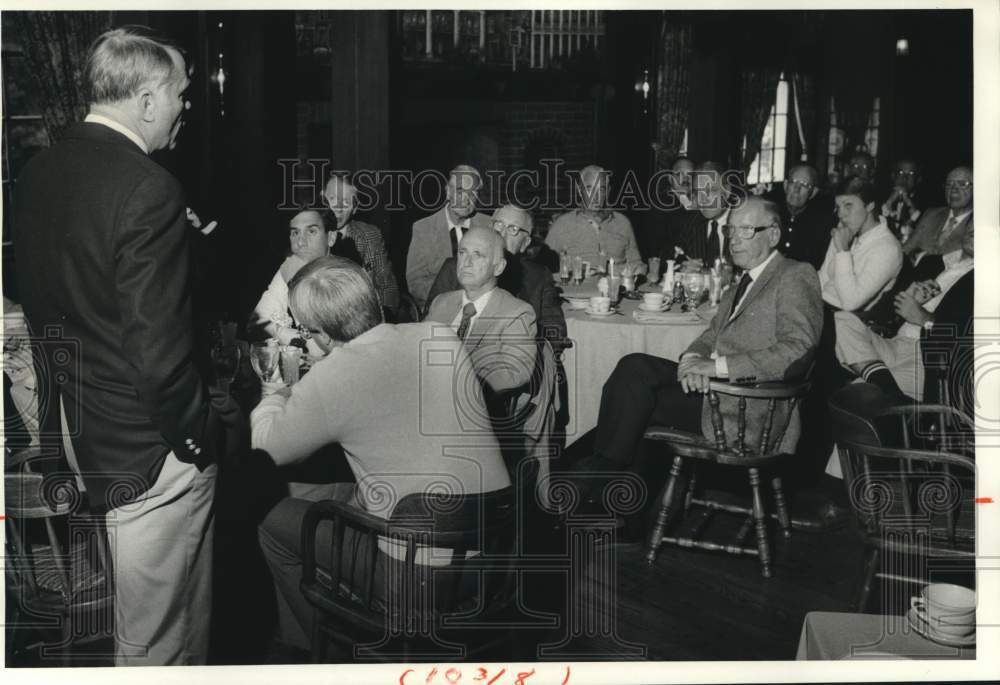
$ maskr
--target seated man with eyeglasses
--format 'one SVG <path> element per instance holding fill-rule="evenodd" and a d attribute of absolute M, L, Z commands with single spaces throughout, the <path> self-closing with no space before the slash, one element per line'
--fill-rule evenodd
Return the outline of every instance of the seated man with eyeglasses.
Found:
<path fill-rule="evenodd" d="M 921 179 L 921 168 L 918 162 L 911 158 L 901 158 L 896 163 L 891 175 L 893 187 L 887 199 L 883 205 L 881 213 L 893 234 L 903 242 L 912 234 L 914 226 L 921 216 L 923 206 L 917 194 Z"/>
<path fill-rule="evenodd" d="M 548 339 L 557 354 L 572 344 L 567 338 L 565 317 L 561 305 L 559 292 L 555 286 L 551 273 L 544 267 L 529 260 L 525 253 L 531 241 L 533 222 L 531 215 L 527 210 L 508 204 L 497 209 L 492 216 L 492 228 L 501 235 L 505 244 L 506 267 L 498 279 L 497 285 L 516 297 L 530 304 L 534 310 L 537 324 L 538 339 Z M 450 257 L 443 264 L 429 292 L 428 307 L 439 294 L 460 289 L 454 257 Z"/>
<path fill-rule="evenodd" d="M 802 164 L 791 168 L 781 190 L 773 191 L 770 197 L 781 209 L 782 234 L 778 249 L 786 257 L 809 263 L 818 270 L 822 264 L 829 244 L 831 231 L 836 224 L 832 203 L 827 195 L 820 194 L 817 171 L 809 165 Z"/>
<path fill-rule="evenodd" d="M 909 238 L 902 245 L 903 252 L 919 269 L 921 261 L 929 255 L 942 255 L 961 249 L 962 241 L 965 232 L 973 228 L 973 172 L 971 167 L 960 166 L 953 169 L 948 173 L 944 185 L 947 206 L 928 209 L 924 212 Z"/>
<path fill-rule="evenodd" d="M 742 206 L 732 209 L 725 231 L 734 264 L 744 271 L 738 286 L 726 290 L 709 328 L 686 349 L 677 362 L 641 353 L 626 355 L 613 371 L 602 392 L 594 455 L 578 462 L 577 471 L 639 471 L 635 461 L 645 429 L 652 423 L 713 437 L 706 393 L 711 379 L 724 379 L 738 384 L 802 379 L 810 368 L 823 325 L 823 305 L 817 273 L 809 265 L 783 257 L 776 249 L 781 238 L 780 209 L 773 203 L 758 197 L 749 197 Z M 735 398 L 720 398 L 720 406 L 730 443 L 735 437 L 737 408 Z M 758 435 L 766 417 L 766 407 L 748 407 L 746 435 Z M 794 416 L 781 446 L 792 450 L 799 433 L 799 422 Z"/>

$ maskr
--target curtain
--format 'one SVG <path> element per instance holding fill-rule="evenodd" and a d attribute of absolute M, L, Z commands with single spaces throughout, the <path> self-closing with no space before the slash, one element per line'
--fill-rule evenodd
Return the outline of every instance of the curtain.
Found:
<path fill-rule="evenodd" d="M 792 111 L 796 119 L 796 125 L 799 129 L 802 162 L 811 160 L 817 144 L 817 133 L 826 136 L 823 127 L 817 125 L 817 117 L 821 109 L 817 105 L 817 92 L 815 79 L 812 75 L 792 71 L 792 78 L 793 96 Z"/>
<path fill-rule="evenodd" d="M 111 12 L 20 12 L 11 14 L 30 67 L 37 80 L 44 125 L 52 141 L 57 140 L 66 128 L 84 117 L 87 111 L 87 98 L 84 87 L 84 73 L 87 54 L 93 40 L 111 26 Z"/>
<path fill-rule="evenodd" d="M 661 28 L 661 42 L 662 48 L 660 69 L 657 78 L 658 108 L 658 127 L 659 157 L 661 165 L 668 164 L 678 156 L 687 126 L 690 102 L 691 68 L 693 49 L 693 27 L 690 22 L 671 21 L 664 12 Z"/>
<path fill-rule="evenodd" d="M 780 70 L 761 67 L 762 68 L 744 70 L 741 75 L 741 131 L 746 137 L 746 148 L 743 153 L 742 168 L 746 172 L 761 149 L 761 140 L 768 121 L 771 110 L 775 103 L 778 82 L 781 74 Z"/>

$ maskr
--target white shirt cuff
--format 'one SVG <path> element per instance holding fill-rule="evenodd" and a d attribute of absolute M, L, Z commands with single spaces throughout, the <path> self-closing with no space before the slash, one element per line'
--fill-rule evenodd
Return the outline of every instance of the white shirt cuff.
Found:
<path fill-rule="evenodd" d="M 716 372 L 716 376 L 720 378 L 727 378 L 729 377 L 727 360 L 725 356 L 718 356 L 715 360 Z"/>

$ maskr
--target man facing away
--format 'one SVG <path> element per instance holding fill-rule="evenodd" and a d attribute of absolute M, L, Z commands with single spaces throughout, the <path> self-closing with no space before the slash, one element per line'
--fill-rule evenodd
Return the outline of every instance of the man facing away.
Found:
<path fill-rule="evenodd" d="M 206 661 L 209 634 L 216 437 L 220 418 L 194 362 L 188 232 L 182 188 L 176 179 L 148 157 L 149 152 L 175 146 L 188 82 L 183 55 L 174 45 L 139 27 L 113 29 L 96 39 L 84 68 L 91 112 L 59 142 L 33 159 L 19 178 L 14 224 L 18 274 L 27 317 L 35 336 L 56 326 L 64 339 L 79 342 L 65 347 L 69 363 L 48 345 L 41 346 L 49 368 L 64 368 L 67 374 L 49 374 L 41 392 L 52 410 L 46 420 L 57 422 L 60 403 L 65 409 L 68 426 L 49 425 L 49 433 L 69 432 L 92 511 L 104 511 L 114 551 L 115 659 L 117 665 L 200 664 Z M 232 418 L 234 410 L 227 396 L 218 406 Z M 58 183 L 59 201 L 53 201 L 52 188 Z"/>
<path fill-rule="evenodd" d="M 478 192 L 482 185 L 480 174 L 473 166 L 460 165 L 451 170 L 446 188 L 446 205 L 435 213 L 414 223 L 406 262 L 406 278 L 409 291 L 417 305 L 418 311 L 423 311 L 427 302 L 428 292 L 444 260 L 457 254 L 457 247 L 465 233 L 471 228 L 489 228 L 489 216 L 477 212 Z"/>
<path fill-rule="evenodd" d="M 298 383 L 290 387 L 267 383 L 264 397 L 251 416 L 252 447 L 266 451 L 278 466 L 299 463 L 324 446 L 335 442 L 342 447 L 357 484 L 341 484 L 332 497 L 387 520 L 400 500 L 409 494 L 426 492 L 444 482 L 457 494 L 473 494 L 500 490 L 511 484 L 492 431 L 462 422 L 462 417 L 483 415 L 486 409 L 479 383 L 465 384 L 455 377 L 470 365 L 466 351 L 453 333 L 429 323 L 385 324 L 372 283 L 359 266 L 338 257 L 322 257 L 300 270 L 290 285 L 290 305 L 293 315 L 310 333 L 314 342 L 327 354 Z M 260 542 L 278 590 L 280 641 L 306 649 L 313 610 L 298 588 L 301 580 L 301 522 L 311 502 L 287 497 L 272 510 L 259 528 Z M 330 529 L 320 527 L 319 564 L 329 565 Z M 384 566 L 398 553 L 381 542 L 377 564 Z M 377 594 L 382 592 L 386 574 L 376 571 Z"/>

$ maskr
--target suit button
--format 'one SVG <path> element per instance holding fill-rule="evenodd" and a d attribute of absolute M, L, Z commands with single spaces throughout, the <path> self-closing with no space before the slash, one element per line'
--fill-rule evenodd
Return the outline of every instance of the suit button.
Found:
<path fill-rule="evenodd" d="M 200 447 L 194 450 L 194 454 L 196 455 L 200 455 L 202 451 Z"/>
<path fill-rule="evenodd" d="M 192 445 L 194 439 L 188 438 L 185 440 L 185 444 L 189 446 Z"/>

